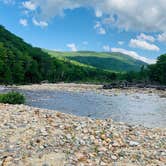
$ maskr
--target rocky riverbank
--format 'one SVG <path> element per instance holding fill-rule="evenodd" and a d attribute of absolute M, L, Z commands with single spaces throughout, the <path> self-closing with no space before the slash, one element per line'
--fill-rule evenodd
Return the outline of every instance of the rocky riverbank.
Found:
<path fill-rule="evenodd" d="M 49 90 L 66 91 L 76 92 L 87 91 L 95 91 L 102 90 L 102 85 L 88 84 L 83 84 L 67 83 L 62 83 L 52 84 L 48 83 L 50 84 L 36 84 L 30 85 L 14 86 L 10 87 L 12 88 L 16 88 L 26 90 Z"/>
<path fill-rule="evenodd" d="M 56 84 L 36 84 L 30 85 L 14 86 L 10 86 L 6 88 L 12 89 L 29 90 L 35 91 L 40 90 L 48 90 L 52 91 L 53 90 L 60 91 L 77 92 L 81 92 L 92 91 L 94 92 L 103 94 L 108 95 L 116 95 L 122 93 L 126 93 L 127 96 L 127 94 L 138 93 L 136 92 L 140 93 L 149 94 L 153 93 L 157 94 L 162 97 L 165 98 L 166 98 L 166 91 L 160 90 L 158 90 L 154 88 L 145 88 L 131 87 L 123 89 L 118 88 L 108 89 L 103 89 L 103 85 L 88 84 L 84 84 L 66 83 L 60 83 Z"/>
<path fill-rule="evenodd" d="M 49 110 L 44 110 L 21 105 L 8 105 L 0 104 L 0 165 L 5 166 L 28 166 L 33 165 L 38 166 L 85 166 L 97 166 L 99 165 L 104 166 L 115 165 L 120 166 L 137 165 L 146 166 L 157 165 L 164 166 L 166 162 L 166 129 L 149 129 L 142 126 L 132 126 L 122 123 L 118 123 L 114 122 L 110 119 L 106 120 L 94 120 L 87 118 L 82 118 Z"/>

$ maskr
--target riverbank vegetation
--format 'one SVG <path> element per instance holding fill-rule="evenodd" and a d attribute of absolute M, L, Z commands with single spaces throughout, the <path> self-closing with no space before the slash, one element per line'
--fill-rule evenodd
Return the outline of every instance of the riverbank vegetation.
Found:
<path fill-rule="evenodd" d="M 0 103 L 16 104 L 24 104 L 25 103 L 25 99 L 24 95 L 21 94 L 17 92 L 7 92 L 9 93 L 1 94 L 0 95 Z"/>
<path fill-rule="evenodd" d="M 122 79 L 126 80 L 130 82 L 134 82 L 139 83 L 137 82 L 148 84 L 159 84 L 166 85 L 166 54 L 162 54 L 164 55 L 159 56 L 157 60 L 156 64 L 149 65 L 146 67 L 142 66 L 140 71 L 138 72 L 132 72 L 134 71 L 128 72 L 122 75 L 121 79 Z"/>
<path fill-rule="evenodd" d="M 122 72 L 116 71 L 106 70 L 82 63 L 73 59 L 65 59 L 57 57 L 52 56 L 38 48 L 33 47 L 25 42 L 20 38 L 6 30 L 3 26 L 0 26 L 0 84 L 20 84 L 39 83 L 44 80 L 49 80 L 47 81 L 52 83 L 61 82 L 77 82 L 100 83 L 107 83 L 121 80 L 125 80 L 131 82 L 145 82 L 157 84 L 166 84 L 166 55 L 159 56 L 157 63 L 153 65 L 146 66 L 143 65 L 140 71 L 134 71 Z"/>

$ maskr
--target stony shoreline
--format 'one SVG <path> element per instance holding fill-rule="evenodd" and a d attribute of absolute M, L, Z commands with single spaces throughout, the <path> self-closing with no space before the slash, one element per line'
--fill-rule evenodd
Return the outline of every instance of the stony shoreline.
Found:
<path fill-rule="evenodd" d="M 0 165 L 5 166 L 34 166 L 85 166 L 110 166 L 114 165 L 121 166 L 147 165 L 151 166 L 156 165 L 164 166 L 166 162 L 166 129 L 149 129 L 142 126 L 133 126 L 122 123 L 113 122 L 111 119 L 103 120 L 93 120 L 89 118 L 78 117 L 71 115 L 62 113 L 55 111 L 39 109 L 23 105 L 14 105 L 0 104 L 0 160 Z"/>
<path fill-rule="evenodd" d="M 153 88 L 136 88 L 134 87 L 122 89 L 102 89 L 103 85 L 89 84 L 85 84 L 67 83 L 62 83 L 52 84 L 48 83 L 50 84 L 36 84 L 30 85 L 14 86 L 10 86 L 7 88 L 15 89 L 30 90 L 34 91 L 43 90 L 51 91 L 53 90 L 60 91 L 77 92 L 83 92 L 92 91 L 97 93 L 101 93 L 105 95 L 116 95 L 120 93 L 126 93 L 127 96 L 127 94 L 138 93 L 142 93 L 149 94 L 153 93 L 157 94 L 162 97 L 165 98 L 166 98 L 166 91 L 161 90 L 157 90 Z"/>
<path fill-rule="evenodd" d="M 88 84 L 84 84 L 68 83 L 62 83 L 52 84 L 48 83 L 50 84 L 36 84 L 30 85 L 14 86 L 10 88 L 16 88 L 26 90 L 49 90 L 66 91 L 76 92 L 89 91 L 97 91 L 102 89 L 102 85 Z"/>

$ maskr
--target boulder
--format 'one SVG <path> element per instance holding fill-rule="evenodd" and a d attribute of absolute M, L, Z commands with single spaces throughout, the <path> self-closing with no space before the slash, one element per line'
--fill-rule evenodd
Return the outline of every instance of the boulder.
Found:
<path fill-rule="evenodd" d="M 40 82 L 42 83 L 40 84 L 46 84 L 50 82 L 48 80 L 44 80 Z"/>

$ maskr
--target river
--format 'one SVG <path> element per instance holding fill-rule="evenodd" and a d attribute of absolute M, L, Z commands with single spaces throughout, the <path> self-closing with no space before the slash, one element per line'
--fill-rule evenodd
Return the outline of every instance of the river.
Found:
<path fill-rule="evenodd" d="M 143 125 L 147 127 L 166 127 L 166 98 L 161 98 L 159 95 L 151 93 L 150 94 L 138 93 L 129 94 L 123 93 L 112 95 L 111 96 L 94 92 L 73 92 L 57 91 L 37 90 L 39 91 L 22 90 L 21 92 L 26 96 L 27 100 L 27 105 L 42 108 L 56 110 L 66 113 L 73 114 L 79 116 L 86 116 L 92 118 L 102 119 L 111 118 L 115 121 L 120 122 L 127 122 L 128 124 Z"/>
<path fill-rule="evenodd" d="M 142 125 L 146 127 L 166 127 L 166 98 L 162 97 L 156 93 L 147 93 L 137 92 L 128 94 L 124 92 L 118 94 L 114 94 L 108 95 L 101 93 L 97 93 L 93 91 L 77 92 L 70 92 L 62 90 L 27 90 L 23 90 L 18 90 L 26 96 L 26 104 L 30 106 L 47 109 L 55 110 L 66 113 L 73 114 L 79 116 L 84 116 L 97 119 L 102 119 L 111 118 L 115 121 L 120 122 L 124 122 L 133 125 Z M 1 86 L 0 90 L 1 94 L 3 92 L 9 91 L 9 89 L 3 89 Z"/>

